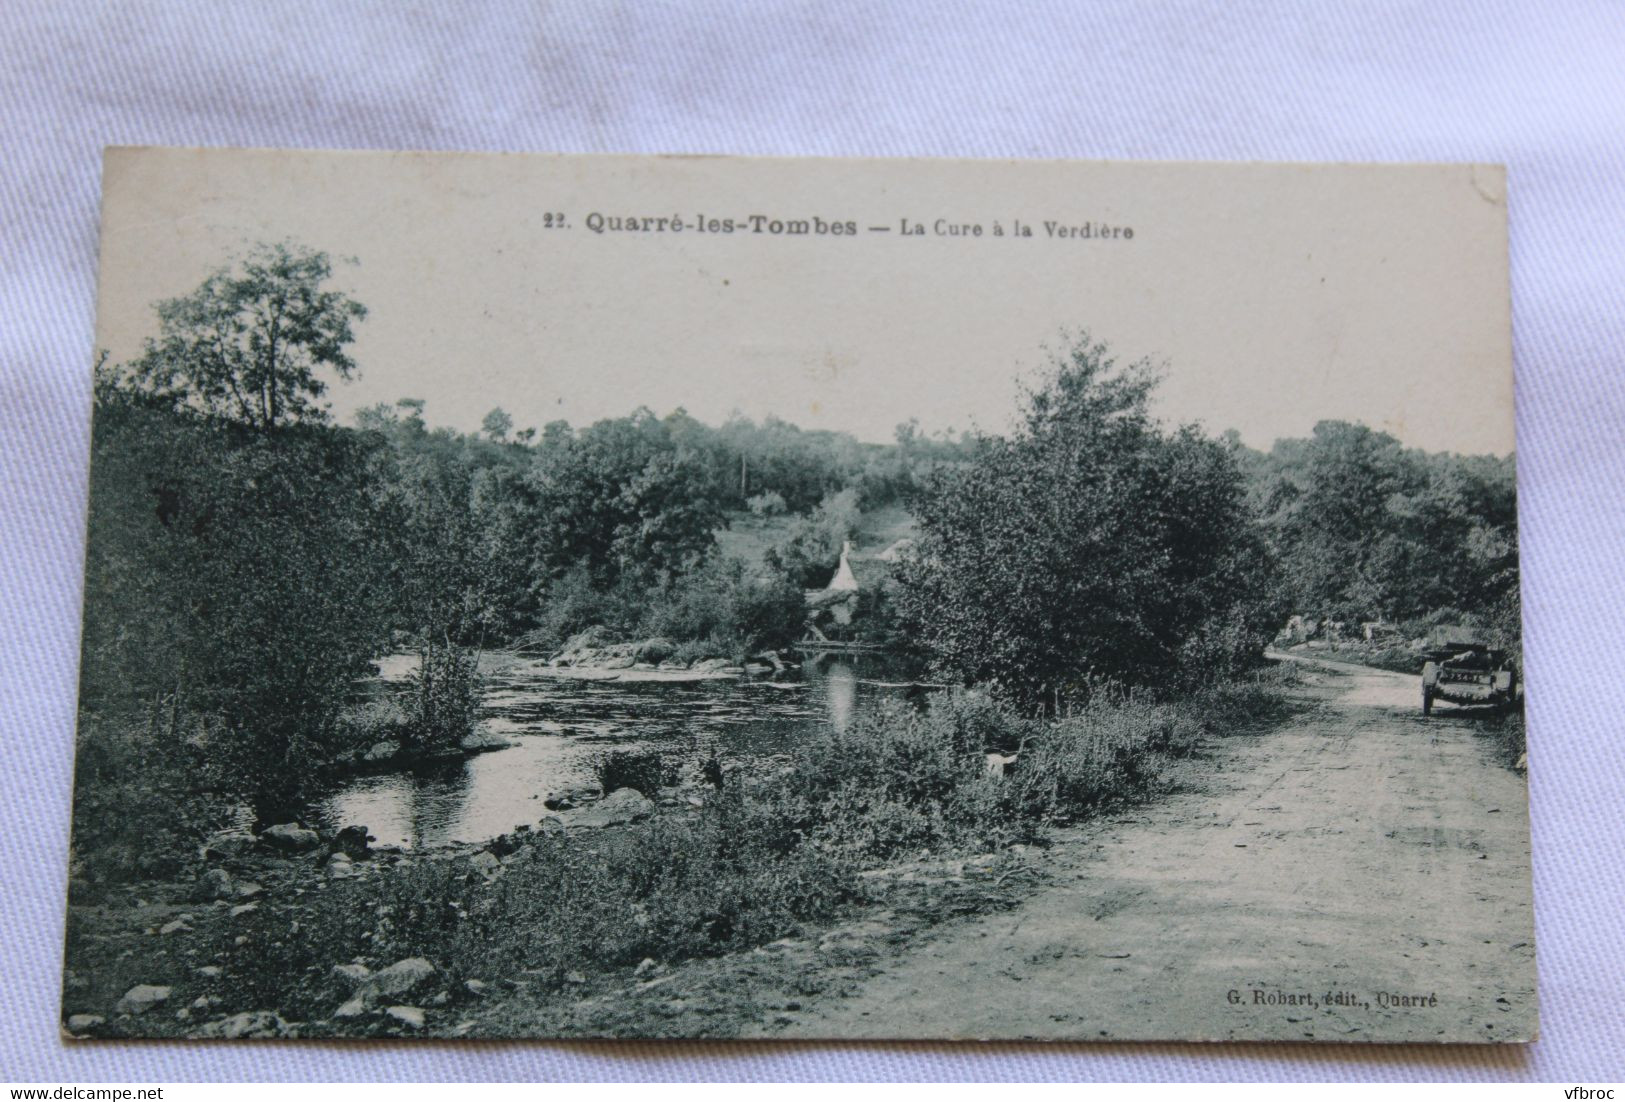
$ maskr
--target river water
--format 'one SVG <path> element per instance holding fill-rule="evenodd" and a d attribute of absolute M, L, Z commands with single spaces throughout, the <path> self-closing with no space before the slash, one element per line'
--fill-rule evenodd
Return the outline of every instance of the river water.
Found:
<path fill-rule="evenodd" d="M 679 757 L 698 757 L 714 746 L 729 760 L 782 753 L 818 730 L 843 727 L 880 699 L 916 694 L 897 661 L 880 655 L 807 653 L 800 668 L 768 676 L 688 682 L 635 682 L 575 680 L 540 674 L 533 664 L 500 657 L 487 661 L 482 723 L 514 744 L 434 770 L 370 775 L 353 778 L 312 807 L 314 821 L 334 830 L 354 823 L 366 826 L 380 844 L 413 847 L 482 841 L 540 819 L 546 793 L 594 782 L 592 757 L 612 749 L 657 749 Z M 401 659 L 382 662 L 386 678 L 403 670 Z"/>

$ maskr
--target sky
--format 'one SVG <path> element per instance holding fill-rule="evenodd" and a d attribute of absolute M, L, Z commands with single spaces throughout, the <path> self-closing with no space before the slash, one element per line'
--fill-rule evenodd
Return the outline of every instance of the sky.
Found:
<path fill-rule="evenodd" d="M 738 412 L 887 441 L 898 423 L 916 418 L 925 430 L 1010 427 L 1019 380 L 1081 330 L 1108 344 L 1122 363 L 1149 358 L 1165 372 L 1155 405 L 1166 421 L 1237 430 L 1253 447 L 1308 433 L 1319 419 L 1359 420 L 1428 450 L 1508 454 L 1513 440 L 1504 189 L 1501 170 L 1482 166 L 1301 166 L 742 159 L 112 150 L 105 164 L 97 343 L 122 361 L 155 332 L 154 302 L 191 291 L 208 272 L 261 241 L 292 240 L 335 257 L 334 283 L 369 307 L 352 352 L 361 374 L 330 392 L 335 417 L 407 396 L 426 400 L 429 423 L 473 430 L 493 406 L 507 410 L 520 428 L 562 419 L 578 425 L 645 406 L 662 415 L 680 407 L 712 424 Z M 798 220 L 827 232 L 773 234 L 772 225 Z"/>

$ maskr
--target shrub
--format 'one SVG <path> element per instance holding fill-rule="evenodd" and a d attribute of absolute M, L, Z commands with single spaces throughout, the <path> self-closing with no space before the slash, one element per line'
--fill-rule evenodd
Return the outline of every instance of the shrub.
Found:
<path fill-rule="evenodd" d="M 786 510 L 786 502 L 782 495 L 775 491 L 766 492 L 749 498 L 746 504 L 753 515 L 760 517 L 770 517 L 782 515 Z"/>
<path fill-rule="evenodd" d="M 850 488 L 826 495 L 810 515 L 795 521 L 784 538 L 766 554 L 769 564 L 787 575 L 797 587 L 816 588 L 826 585 L 837 565 L 843 544 L 856 535 L 861 516 L 856 488 Z"/>
<path fill-rule="evenodd" d="M 439 751 L 455 747 L 459 741 L 474 730 L 479 713 L 482 679 L 478 671 L 476 652 L 450 644 L 425 646 L 420 668 L 411 675 L 405 697 L 406 724 L 403 729 L 414 747 L 422 750 Z"/>
<path fill-rule="evenodd" d="M 898 612 L 908 630 L 928 649 L 941 673 L 964 683 L 985 684 L 1024 706 L 1042 705 L 1079 671 L 1097 670 L 1136 684 L 1164 684 L 1180 667 L 1186 642 L 1210 624 L 1226 622 L 1236 608 L 1262 602 L 1272 564 L 1246 500 L 1244 476 L 1231 449 L 1190 426 L 1169 432 L 1152 415 L 1150 405 L 1157 374 L 1146 362 L 1119 369 L 1107 348 L 1082 336 L 1053 360 L 1024 396 L 1022 416 L 1012 436 L 981 436 L 966 462 L 936 471 L 910 503 L 920 527 L 919 552 L 899 569 Z M 1219 633 L 1213 639 L 1215 654 L 1231 649 Z"/>
<path fill-rule="evenodd" d="M 82 710 L 76 742 L 74 801 L 72 815 L 72 876 L 99 885 L 177 874 L 194 860 L 198 839 L 228 823 L 230 810 L 209 788 L 210 778 L 202 748 L 210 736 L 208 720 L 185 716 L 174 726 L 130 716 L 110 717 Z"/>
<path fill-rule="evenodd" d="M 351 707 L 341 714 L 338 723 L 338 740 L 346 750 L 364 750 L 378 742 L 387 740 L 399 742 L 408 737 L 411 719 L 398 693 L 392 693 Z"/>
<path fill-rule="evenodd" d="M 922 713 L 892 701 L 859 718 L 847 730 L 830 732 L 797 748 L 789 772 L 758 786 L 756 791 L 787 829 L 857 859 L 884 858 L 913 851 L 963 845 L 985 848 L 1024 834 L 1023 824 L 1010 822 L 1003 813 L 998 779 L 987 773 L 985 744 L 1019 742 L 1022 721 L 969 694 L 954 694 Z"/>
<path fill-rule="evenodd" d="M 539 613 L 537 626 L 522 638 L 523 645 L 545 650 L 553 650 L 578 633 L 590 627 L 604 624 L 610 617 L 611 601 L 594 586 L 591 574 L 586 566 L 576 566 L 556 579 L 548 587 Z"/>
<path fill-rule="evenodd" d="M 803 593 L 782 574 L 752 575 L 739 560 L 713 555 L 694 570 L 651 592 L 640 632 L 686 641 L 706 641 L 714 651 L 742 658 L 761 649 L 780 649 L 793 643 L 802 631 L 806 615 Z"/>

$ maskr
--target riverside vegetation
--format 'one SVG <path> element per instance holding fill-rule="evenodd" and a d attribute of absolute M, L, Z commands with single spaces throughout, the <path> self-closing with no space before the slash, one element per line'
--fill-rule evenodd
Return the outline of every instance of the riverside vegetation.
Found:
<path fill-rule="evenodd" d="M 1081 335 L 1053 354 L 1025 392 L 1011 433 L 927 436 L 906 424 L 888 446 L 739 417 L 713 429 L 680 412 L 520 430 L 497 408 L 476 435 L 428 428 L 421 400 L 362 411 L 352 429 L 331 424 L 319 399 L 358 368 L 347 352 L 366 310 L 335 289 L 326 255 L 284 243 L 260 249 L 159 310 L 160 333 L 135 363 L 98 366 L 64 1010 L 75 1033 L 340 1034 L 481 1029 L 478 1009 L 504 999 L 575 1000 L 602 981 L 769 943 L 874 902 L 885 866 L 954 853 L 996 870 L 1013 848 L 1045 844 L 1049 829 L 1164 790 L 1170 764 L 1199 754 L 1203 741 L 1264 726 L 1283 715 L 1286 671 L 1262 662 L 1264 645 L 1293 608 L 1351 617 L 1452 616 L 1516 645 L 1516 569 L 1511 459 L 1422 455 L 1364 427 L 1329 421 L 1265 454 L 1150 415 L 1156 375 Z M 371 851 L 364 827 L 320 837 L 297 822 L 312 795 L 386 746 L 389 767 L 480 750 L 478 653 L 496 646 L 553 654 L 574 640 L 656 641 L 665 661 L 732 663 L 783 652 L 807 630 L 803 590 L 827 582 L 844 542 L 901 516 L 915 548 L 861 605 L 852 633 L 910 656 L 942 689 L 926 707 L 879 707 L 761 764 L 605 755 L 598 791 L 550 801 L 560 812 L 489 843 L 432 854 Z M 418 653 L 417 674 L 396 690 L 362 691 L 373 661 L 404 649 Z"/>

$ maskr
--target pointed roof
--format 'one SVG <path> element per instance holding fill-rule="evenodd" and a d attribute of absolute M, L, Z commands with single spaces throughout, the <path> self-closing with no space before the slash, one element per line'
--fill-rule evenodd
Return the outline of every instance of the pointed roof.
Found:
<path fill-rule="evenodd" d="M 850 560 L 852 548 L 851 541 L 844 541 L 838 568 L 827 589 L 831 591 L 855 591 L 859 589 L 859 582 L 852 568 Z"/>

